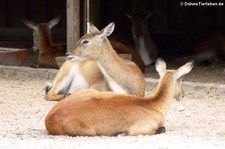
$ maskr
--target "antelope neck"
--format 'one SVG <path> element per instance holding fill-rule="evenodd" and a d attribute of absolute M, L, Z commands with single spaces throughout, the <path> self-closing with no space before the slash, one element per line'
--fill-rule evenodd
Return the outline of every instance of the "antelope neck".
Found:
<path fill-rule="evenodd" d="M 121 61 L 119 57 L 117 57 L 116 53 L 114 51 L 110 51 L 109 50 L 110 54 L 103 50 L 101 57 L 97 60 L 97 64 L 99 67 L 102 73 L 106 79 L 112 91 L 120 93 L 123 93 L 127 94 L 128 92 L 128 91 L 124 89 L 124 85 L 122 84 L 120 84 L 121 74 L 117 72 L 121 72 L 121 71 L 123 68 L 119 62 L 120 61 Z"/>
<path fill-rule="evenodd" d="M 41 49 L 45 49 L 51 47 L 52 45 L 51 46 L 52 40 L 49 32 L 49 35 L 45 30 L 44 32 L 40 32 L 38 33 L 39 47 Z M 41 50 L 38 52 L 42 53 L 46 52 Z"/>
<path fill-rule="evenodd" d="M 97 60 L 97 64 L 101 66 L 103 68 L 104 68 L 107 73 L 111 76 L 116 76 L 118 75 L 118 71 L 124 70 L 124 67 L 122 65 L 123 61 L 122 63 L 121 59 L 116 53 L 113 49 L 111 49 L 112 47 L 108 48 L 106 48 L 102 50 L 102 54 Z"/>
<path fill-rule="evenodd" d="M 134 92 L 132 87 L 130 87 L 130 84 L 132 84 L 136 82 L 137 75 L 135 73 L 131 72 L 128 67 L 116 53 L 112 48 L 108 49 L 104 49 L 102 50 L 102 54 L 98 59 L 97 61 L 96 61 L 100 69 L 107 81 L 113 91 L 121 93 L 132 93 Z"/>
<path fill-rule="evenodd" d="M 170 75 L 166 75 L 162 77 L 159 81 L 158 86 L 154 94 L 154 97 L 153 95 L 154 100 L 152 100 L 153 103 L 164 112 L 167 112 L 169 106 L 171 101 L 173 98 L 174 85 L 174 81 L 171 77 Z"/>

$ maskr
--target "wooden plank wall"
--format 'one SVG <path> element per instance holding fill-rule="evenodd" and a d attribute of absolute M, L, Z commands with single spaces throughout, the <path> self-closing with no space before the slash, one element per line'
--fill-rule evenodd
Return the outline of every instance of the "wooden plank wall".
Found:
<path fill-rule="evenodd" d="M 149 23 L 149 27 L 151 27 L 152 33 L 157 34 L 164 34 L 179 33 L 183 34 L 190 33 L 199 33 L 207 31 L 216 28 L 220 27 L 225 28 L 225 6 L 217 7 L 185 7 L 180 6 L 180 0 L 172 0 L 174 1 L 166 0 L 123 0 L 124 3 L 121 3 L 121 0 L 108 0 L 106 1 L 102 0 L 102 21 L 104 25 L 111 21 L 115 21 L 117 25 L 116 28 L 120 30 L 126 30 L 130 22 L 128 22 L 126 16 L 125 18 L 124 12 L 141 12 L 152 11 L 153 14 Z"/>
<path fill-rule="evenodd" d="M 153 15 L 150 22 L 152 31 L 157 34 L 166 33 L 174 33 L 201 32 L 206 31 L 212 28 L 221 27 L 225 27 L 225 6 L 221 7 L 181 7 L 179 4 L 181 0 L 174 0 L 172 1 L 166 0 L 101 0 L 90 0 L 92 5 L 92 11 L 91 16 L 92 20 L 97 20 L 96 23 L 98 27 L 102 27 L 112 21 L 116 22 L 116 29 L 121 30 L 128 30 L 130 24 L 131 24 L 130 20 L 126 18 L 125 13 L 128 12 L 153 11 Z M 61 27 L 66 28 L 66 0 L 0 0 L 0 28 L 25 27 L 21 20 L 22 17 L 39 22 L 45 22 L 59 15 L 61 16 L 61 21 L 57 27 Z"/>
<path fill-rule="evenodd" d="M 165 42 L 170 42 L 170 34 L 179 34 L 183 35 L 188 34 L 198 34 L 218 28 L 225 28 L 225 6 L 219 7 L 184 7 L 180 6 L 180 0 L 106 0 L 90 0 L 91 4 L 91 20 L 95 23 L 97 27 L 101 28 L 113 20 L 116 24 L 115 30 L 119 32 L 124 32 L 130 35 L 131 22 L 125 15 L 126 12 L 141 12 L 152 11 L 153 14 L 148 23 L 152 34 L 157 36 L 158 34 L 161 41 L 168 40 Z M 31 30 L 27 29 L 24 25 L 21 20 L 22 17 L 38 22 L 46 22 L 59 15 L 61 16 L 61 21 L 57 26 L 53 28 L 53 35 L 55 31 L 60 33 L 55 37 L 65 40 L 66 40 L 66 29 L 67 25 L 66 18 L 66 0 L 0 0 L 0 41 L 5 40 L 10 40 L 27 39 L 32 40 Z M 80 10 L 82 20 L 84 4 L 83 0 L 79 0 L 81 5 Z M 80 21 L 81 32 L 84 25 L 83 21 Z M 169 36 L 165 38 L 164 36 Z"/>
<path fill-rule="evenodd" d="M 66 27 L 66 21 L 65 23 L 66 17 L 66 4 L 64 0 L 0 0 L 0 27 L 5 27 L 9 28 L 14 27 L 24 27 L 24 26 L 21 20 L 22 17 L 38 22 L 45 22 L 59 15 L 61 16 L 61 23 L 58 25 L 61 26 Z"/>
<path fill-rule="evenodd" d="M 33 21 L 38 23 L 43 22 L 47 22 L 57 16 L 61 16 L 61 20 L 58 25 L 52 28 L 53 38 L 54 41 L 59 42 L 66 41 L 66 1 L 64 0 L 0 0 L 0 46 L 13 46 L 11 45 L 18 47 L 28 47 L 32 46 L 32 30 L 27 28 L 23 23 L 21 19 L 21 18 L 25 18 Z"/>

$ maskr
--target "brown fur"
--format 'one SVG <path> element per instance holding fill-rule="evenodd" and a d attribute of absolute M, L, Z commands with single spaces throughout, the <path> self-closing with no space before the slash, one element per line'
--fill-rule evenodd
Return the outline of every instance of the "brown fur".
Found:
<path fill-rule="evenodd" d="M 54 68 L 59 68 L 55 60 L 56 57 L 60 56 L 64 56 L 66 52 L 66 47 L 62 45 L 58 45 L 50 44 L 52 42 L 45 42 L 50 40 L 48 39 L 43 38 L 46 37 L 45 33 L 49 29 L 44 26 L 39 26 L 39 28 L 40 32 L 38 33 L 39 39 L 39 48 L 38 65 L 39 67 Z"/>
<path fill-rule="evenodd" d="M 130 135 L 151 135 L 157 133 L 159 128 L 163 127 L 165 122 L 165 117 L 172 98 L 177 94 L 176 88 L 177 84 L 180 84 L 180 78 L 192 70 L 193 65 L 192 61 L 186 64 L 177 70 L 166 70 L 166 66 L 163 60 L 159 59 L 156 63 L 156 68 L 161 77 L 156 91 L 152 96 L 144 97 L 121 94 L 110 92 L 99 92 L 95 90 L 84 90 L 76 93 L 66 98 L 55 105 L 48 114 L 45 120 L 46 129 L 50 134 L 57 135 L 84 136 L 107 135 L 109 136 L 124 132 Z"/>

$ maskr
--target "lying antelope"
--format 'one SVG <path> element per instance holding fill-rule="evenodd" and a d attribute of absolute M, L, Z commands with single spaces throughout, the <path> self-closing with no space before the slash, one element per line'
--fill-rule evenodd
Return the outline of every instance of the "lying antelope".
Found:
<path fill-rule="evenodd" d="M 131 61 L 127 61 L 119 57 L 115 51 L 107 38 L 113 32 L 115 27 L 114 23 L 110 23 L 110 24 L 100 31 L 92 24 L 90 24 L 90 32 L 82 37 L 77 43 L 74 48 L 69 51 L 66 55 L 67 59 L 71 61 L 79 61 L 86 60 L 95 61 L 107 82 L 109 87 L 111 91 L 119 93 L 131 94 L 133 95 L 144 96 L 145 89 L 146 87 L 146 83 L 143 75 L 139 68 Z"/>
<path fill-rule="evenodd" d="M 154 94 L 148 97 L 144 97 L 108 92 L 99 92 L 95 90 L 84 90 L 76 93 L 66 98 L 55 105 L 48 114 L 45 120 L 46 129 L 50 134 L 57 135 L 84 136 L 106 135 L 109 136 L 121 133 L 127 133 L 130 135 L 151 135 L 157 133 L 160 128 L 164 128 L 165 118 L 170 104 L 173 97 L 181 97 L 182 92 L 182 77 L 186 74 L 190 72 L 193 67 L 193 62 L 188 62 L 177 70 L 166 70 L 166 63 L 161 59 L 156 60 L 156 69 L 160 75 L 160 79 L 156 90 Z"/>
<path fill-rule="evenodd" d="M 155 62 L 155 61 L 158 57 L 158 49 L 150 34 L 147 23 L 148 18 L 151 16 L 151 13 L 150 13 L 146 15 L 140 14 L 136 14 L 130 15 L 132 14 L 127 14 L 127 17 L 131 19 L 132 23 L 132 27 L 131 30 L 133 35 L 133 39 L 135 44 L 135 47 L 142 59 L 143 59 L 145 66 L 149 65 Z"/>
<path fill-rule="evenodd" d="M 193 56 L 196 62 L 199 63 L 209 63 L 214 62 L 218 60 L 220 60 L 225 61 L 225 32 L 222 30 L 216 30 L 218 31 L 213 31 L 206 34 L 203 34 L 205 38 L 201 39 L 203 40 L 197 44 L 192 50 Z"/>
<path fill-rule="evenodd" d="M 39 49 L 38 62 L 38 67 L 54 68 L 58 68 L 58 66 L 55 60 L 56 57 L 59 56 L 64 56 L 66 52 L 66 48 L 65 44 L 53 44 L 51 33 L 50 29 L 56 25 L 57 25 L 60 20 L 60 19 L 58 16 L 47 23 L 35 23 L 31 21 L 24 19 L 23 20 L 24 24 L 29 28 L 33 30 L 33 40 L 34 44 L 33 49 L 35 50 Z"/>
<path fill-rule="evenodd" d="M 104 66 L 102 66 L 103 70 L 100 71 L 99 67 L 93 58 L 86 58 L 86 60 L 71 61 L 67 61 L 62 65 L 53 82 L 52 87 L 47 87 L 47 90 L 45 98 L 47 100 L 60 100 L 64 98 L 68 95 L 79 90 L 88 88 L 93 89 L 100 91 L 110 91 L 127 93 L 135 95 L 144 96 L 145 89 L 146 85 L 144 78 L 138 67 L 130 61 L 126 61 L 118 57 L 118 56 L 112 48 L 107 38 L 105 36 L 104 40 L 96 42 L 95 41 L 94 35 L 100 34 L 100 31 L 92 24 L 89 29 L 89 33 L 83 36 L 77 43 L 76 47 L 72 51 L 73 53 L 77 49 L 87 51 L 89 56 L 95 56 L 104 61 Z M 105 50 L 104 54 L 99 50 L 103 49 Z M 95 47 L 101 46 L 102 47 L 99 49 Z M 97 52 L 101 52 L 97 56 Z M 104 31 L 108 29 L 109 28 L 105 28 Z M 84 43 L 89 41 L 91 43 Z M 91 39 L 90 36 L 94 36 Z M 102 71 L 104 72 L 102 75 Z M 83 55 L 86 56 L 87 54 Z M 86 41 L 83 40 L 86 39 Z"/>

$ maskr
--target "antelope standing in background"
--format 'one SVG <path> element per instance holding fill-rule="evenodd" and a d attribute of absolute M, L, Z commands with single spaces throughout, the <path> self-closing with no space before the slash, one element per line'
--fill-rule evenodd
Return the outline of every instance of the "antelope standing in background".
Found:
<path fill-rule="evenodd" d="M 84 136 L 88 136 L 105 135 L 109 136 L 121 133 L 127 133 L 130 135 L 151 135 L 159 132 L 161 128 L 164 128 L 165 118 L 172 99 L 182 93 L 182 87 L 181 85 L 183 76 L 191 71 L 194 62 L 188 62 L 177 70 L 166 70 L 166 63 L 161 59 L 156 60 L 156 69 L 160 75 L 160 79 L 156 90 L 153 95 L 146 97 L 142 97 L 122 94 L 109 92 L 99 92 L 95 90 L 83 90 L 68 97 L 56 104 L 49 112 L 45 120 L 46 129 L 50 134 L 57 135 Z M 83 42 L 87 42 L 85 38 Z"/>
<path fill-rule="evenodd" d="M 146 87 L 146 83 L 143 75 L 139 68 L 131 61 L 127 61 L 119 57 L 111 45 L 107 37 L 113 32 L 115 27 L 114 23 L 110 23 L 110 24 L 100 31 L 92 24 L 90 24 L 90 32 L 82 37 L 77 43 L 74 48 L 69 51 L 66 55 L 67 59 L 71 61 L 84 60 L 88 60 L 95 61 L 100 69 L 106 80 L 110 88 L 114 92 L 123 93 L 135 95 L 144 96 L 145 89 Z"/>
<path fill-rule="evenodd" d="M 97 62 L 86 60 L 81 60 L 70 62 L 72 61 L 66 61 L 61 67 L 54 80 L 52 85 L 48 85 L 47 87 L 45 99 L 48 100 L 60 100 L 66 97 L 67 95 L 80 90 L 89 88 L 91 89 L 95 89 L 99 91 L 110 91 L 119 92 L 124 91 L 124 92 L 136 95 L 144 96 L 144 93 L 146 84 L 143 76 L 139 69 L 132 62 L 123 60 L 124 59 L 119 58 L 111 48 L 109 44 L 107 38 L 106 41 L 100 41 L 96 44 L 93 40 L 89 43 L 89 40 L 85 41 L 84 39 L 89 36 L 93 36 L 100 32 L 93 24 L 90 28 L 90 33 L 85 35 L 77 42 L 76 47 L 83 48 L 85 51 L 88 45 L 89 51 L 89 55 L 95 56 L 90 49 L 97 50 L 96 47 L 101 46 L 106 49 L 104 53 L 99 53 L 98 57 L 102 57 L 105 58 L 104 66 L 107 71 L 105 71 L 103 72 L 112 73 L 107 76 L 103 76 L 103 75 L 96 63 Z M 120 67 L 115 67 L 119 63 Z M 116 76 L 116 81 L 113 80 Z M 123 83 L 122 87 L 119 86 Z M 110 79 L 111 75 L 113 79 Z M 112 50 L 114 52 L 109 52 Z"/>
<path fill-rule="evenodd" d="M 29 28 L 33 30 L 33 37 L 34 47 L 33 45 L 34 50 L 35 50 L 39 49 L 38 62 L 38 67 L 53 68 L 58 68 L 58 66 L 55 59 L 58 56 L 64 56 L 66 52 L 66 48 L 65 44 L 53 44 L 51 33 L 51 31 L 50 29 L 56 25 L 57 25 L 60 20 L 60 17 L 56 17 L 47 23 L 35 23 L 31 21 L 24 19 L 23 20 L 24 24 Z"/>
<path fill-rule="evenodd" d="M 152 39 L 148 28 L 147 21 L 148 19 L 151 15 L 151 13 L 150 13 L 146 15 L 140 14 L 136 14 L 130 15 L 132 14 L 127 14 L 127 17 L 131 19 L 132 23 L 132 27 L 131 30 L 133 35 L 133 39 L 135 44 L 135 47 L 142 59 L 143 59 L 145 66 L 149 65 L 155 62 L 155 61 L 158 57 L 159 53 L 158 54 L 158 49 L 155 43 Z"/>

